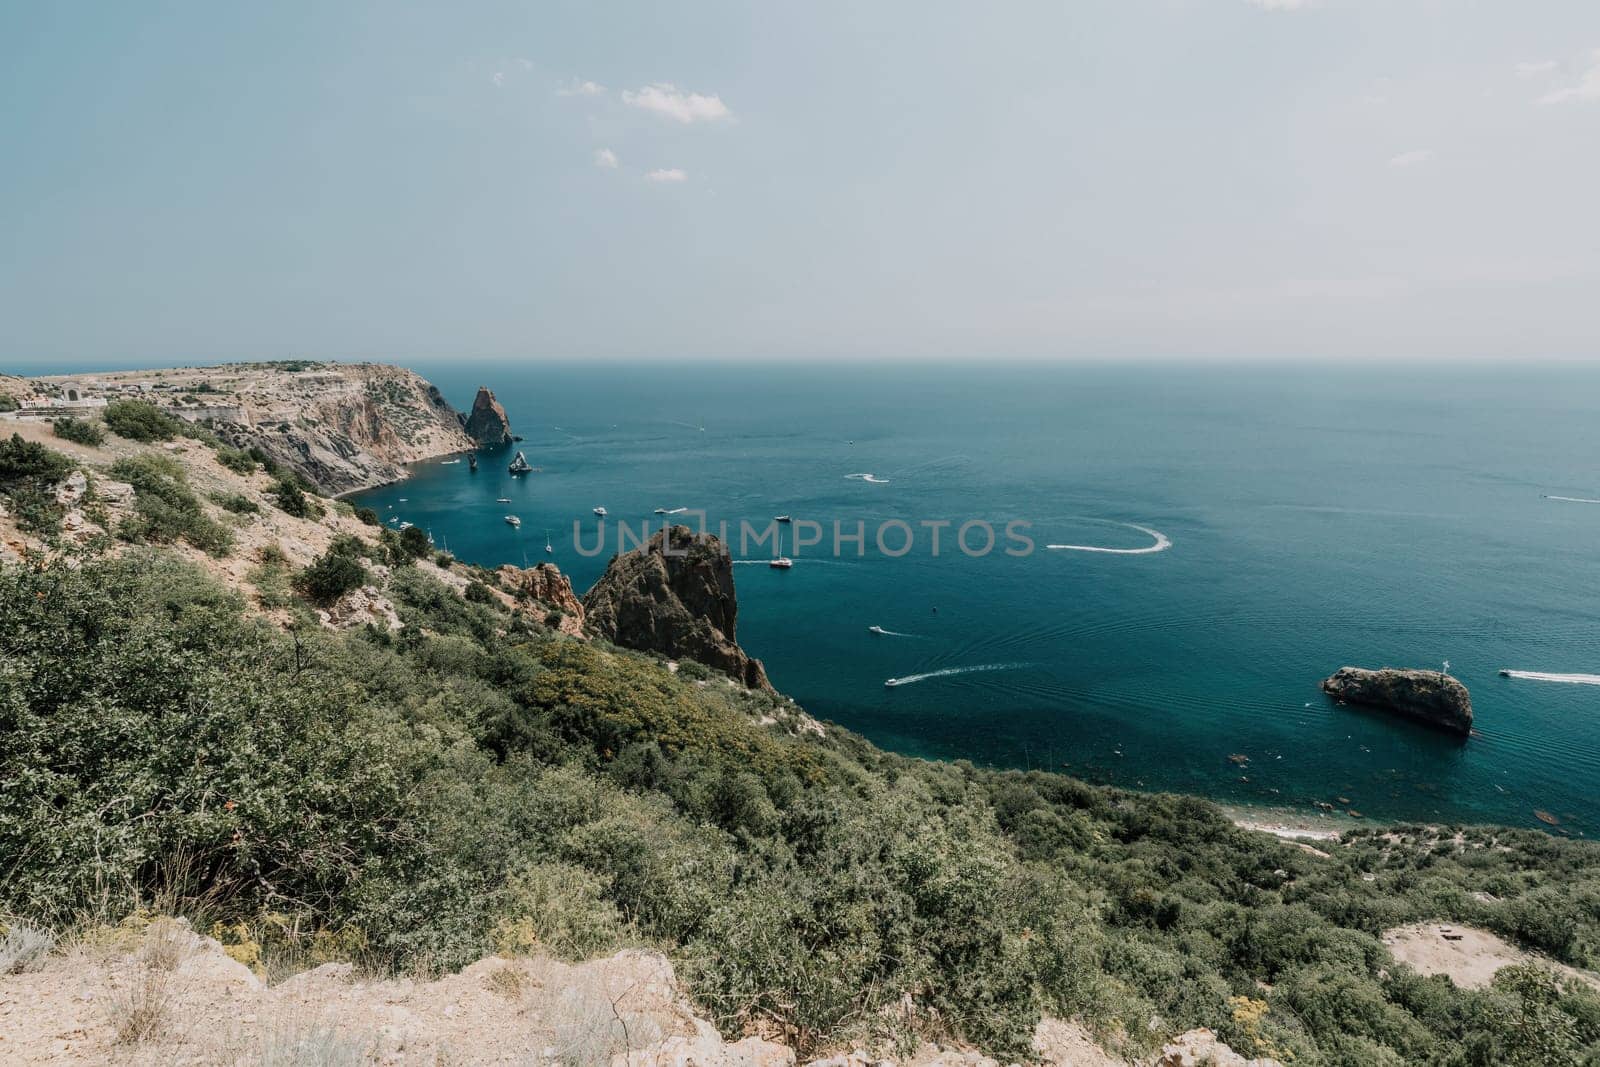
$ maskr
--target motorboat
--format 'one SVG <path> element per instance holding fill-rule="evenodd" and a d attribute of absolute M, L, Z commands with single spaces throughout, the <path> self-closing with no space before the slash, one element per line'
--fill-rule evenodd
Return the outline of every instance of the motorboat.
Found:
<path fill-rule="evenodd" d="M 884 686 L 890 688 L 895 687 L 901 684 L 901 679 L 895 678 L 885 679 Z"/>
<path fill-rule="evenodd" d="M 776 522 L 785 524 L 792 523 L 792 516 L 785 514 L 774 517 Z"/>
<path fill-rule="evenodd" d="M 883 635 L 887 632 L 880 626 L 876 625 L 872 625 L 868 627 L 869 632 L 878 635 Z"/>
<path fill-rule="evenodd" d="M 514 527 L 520 527 L 521 521 L 519 517 L 514 515 L 507 515 L 504 521 L 508 524 Z"/>
<path fill-rule="evenodd" d="M 788 569 L 793 567 L 793 560 L 788 557 L 781 556 L 775 558 L 770 561 L 769 566 L 776 569 Z"/>
<path fill-rule="evenodd" d="M 603 505 L 592 509 L 593 514 L 600 517 L 605 517 L 607 514 L 607 510 Z"/>
<path fill-rule="evenodd" d="M 508 503 L 512 502 L 510 498 L 497 498 L 496 501 L 498 503 Z"/>

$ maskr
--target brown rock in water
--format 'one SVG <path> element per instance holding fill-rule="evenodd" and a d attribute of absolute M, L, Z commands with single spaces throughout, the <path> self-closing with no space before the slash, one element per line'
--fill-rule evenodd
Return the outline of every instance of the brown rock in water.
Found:
<path fill-rule="evenodd" d="M 1468 690 L 1460 681 L 1439 671 L 1386 668 L 1373 670 L 1351 667 L 1343 667 L 1321 683 L 1322 691 L 1347 703 L 1376 707 L 1410 717 L 1462 736 L 1467 736 L 1472 729 L 1473 715 Z"/>
<path fill-rule="evenodd" d="M 570 581 L 553 563 L 542 563 L 532 568 L 522 569 L 509 564 L 498 569 L 502 584 L 519 597 L 534 600 L 547 609 L 560 612 L 562 616 L 557 626 L 560 631 L 574 637 L 585 637 L 585 609 L 573 591 Z"/>
<path fill-rule="evenodd" d="M 513 439 L 506 412 L 487 387 L 479 387 L 471 411 L 463 420 L 464 431 L 481 446 L 497 446 L 511 443 Z"/>
<path fill-rule="evenodd" d="M 749 688 L 771 689 L 760 661 L 746 655 L 735 639 L 737 607 L 730 555 L 725 545 L 713 534 L 697 535 L 685 525 L 658 532 L 645 547 L 614 557 L 605 573 L 582 600 L 590 630 L 620 646 L 680 658 L 688 658 L 728 674 Z"/>

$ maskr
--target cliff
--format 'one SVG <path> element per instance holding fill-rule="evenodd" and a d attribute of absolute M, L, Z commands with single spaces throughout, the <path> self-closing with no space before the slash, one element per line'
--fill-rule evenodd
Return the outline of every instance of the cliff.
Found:
<path fill-rule="evenodd" d="M 481 446 L 498 446 L 511 443 L 513 439 L 508 418 L 504 409 L 495 398 L 493 392 L 486 387 L 480 387 L 475 397 L 471 411 L 464 419 L 464 428 L 467 435 Z"/>
<path fill-rule="evenodd" d="M 1412 718 L 1463 736 L 1469 735 L 1472 727 L 1473 715 L 1468 690 L 1460 681 L 1439 671 L 1386 668 L 1375 670 L 1352 667 L 1343 667 L 1321 683 L 1322 690 L 1330 696 L 1345 702 L 1379 708 Z"/>
<path fill-rule="evenodd" d="M 620 646 L 680 658 L 688 658 L 728 674 L 750 689 L 771 689 L 761 662 L 746 655 L 736 640 L 737 603 L 732 574 L 732 561 L 726 546 L 712 534 L 696 535 L 686 526 L 672 526 L 669 531 L 658 532 L 645 547 L 616 557 L 583 601 L 589 629 Z"/>
<path fill-rule="evenodd" d="M 286 361 L 38 378 L 29 383 L 37 397 L 91 404 L 132 397 L 149 401 L 188 421 L 206 423 L 220 438 L 237 447 L 257 447 L 277 461 L 300 472 L 326 493 L 340 494 L 404 479 L 404 464 L 475 447 L 458 414 L 433 385 L 411 370 L 384 364 L 347 364 Z"/>
<path fill-rule="evenodd" d="M 531 601 L 540 607 L 551 620 L 555 628 L 570 636 L 585 638 L 585 608 L 573 591 L 570 580 L 552 563 L 542 563 L 534 567 L 524 569 L 505 564 L 496 571 L 502 586 L 512 590 L 515 599 Z"/>

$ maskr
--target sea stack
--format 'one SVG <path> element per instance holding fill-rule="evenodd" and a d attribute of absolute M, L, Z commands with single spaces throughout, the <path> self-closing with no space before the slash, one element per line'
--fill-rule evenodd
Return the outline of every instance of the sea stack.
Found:
<path fill-rule="evenodd" d="M 492 391 L 480 386 L 470 412 L 465 418 L 463 424 L 466 433 L 481 446 L 498 446 L 512 443 L 513 437 L 505 410 L 497 401 Z"/>
<path fill-rule="evenodd" d="M 1459 680 L 1441 671 L 1387 668 L 1373 670 L 1346 666 L 1341 668 L 1321 683 L 1322 690 L 1330 696 L 1347 703 L 1379 708 L 1412 718 L 1464 737 L 1472 730 L 1473 714 L 1468 690 Z"/>
<path fill-rule="evenodd" d="M 588 627 L 594 633 L 622 647 L 693 660 L 724 672 L 748 688 L 771 690 L 761 662 L 747 655 L 736 642 L 737 607 L 730 554 L 721 540 L 710 534 L 697 535 L 688 527 L 679 525 L 656 533 L 646 546 L 613 558 L 605 573 L 582 600 Z"/>

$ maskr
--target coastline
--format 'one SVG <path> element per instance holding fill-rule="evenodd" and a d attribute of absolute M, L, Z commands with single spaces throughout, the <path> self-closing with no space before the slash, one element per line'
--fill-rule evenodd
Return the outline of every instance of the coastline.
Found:
<path fill-rule="evenodd" d="M 1358 820 L 1343 816 L 1309 813 L 1289 808 L 1259 807 L 1237 804 L 1218 804 L 1222 811 L 1237 827 L 1269 834 L 1288 841 L 1312 841 L 1335 842 L 1344 834 L 1363 824 L 1384 825 L 1382 821 L 1363 818 Z"/>

